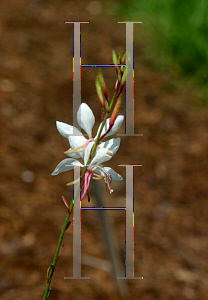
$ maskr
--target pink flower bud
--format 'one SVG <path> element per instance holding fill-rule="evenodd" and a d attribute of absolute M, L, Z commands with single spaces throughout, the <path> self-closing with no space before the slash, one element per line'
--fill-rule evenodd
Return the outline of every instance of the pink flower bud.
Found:
<path fill-rule="evenodd" d="M 108 101 L 108 95 L 106 86 L 103 75 L 102 76 L 102 72 L 100 69 L 98 72 L 98 77 L 101 87 L 103 94 L 106 100 Z"/>
<path fill-rule="evenodd" d="M 121 93 L 117 101 L 113 110 L 113 112 L 111 116 L 111 117 L 109 124 L 111 128 L 113 126 L 115 121 L 120 109 L 122 102 L 122 96 Z"/>
<path fill-rule="evenodd" d="M 104 98 L 100 82 L 99 78 L 97 75 L 95 83 L 96 87 L 96 89 L 100 103 L 101 107 L 104 108 Z"/>

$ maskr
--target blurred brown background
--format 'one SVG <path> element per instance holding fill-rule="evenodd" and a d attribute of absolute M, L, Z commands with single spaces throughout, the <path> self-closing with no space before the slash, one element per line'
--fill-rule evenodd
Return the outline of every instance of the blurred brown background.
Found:
<path fill-rule="evenodd" d="M 15 300 L 42 299 L 46 281 L 46 271 L 52 260 L 66 213 L 61 197 L 63 194 L 69 201 L 72 197 L 72 187 L 66 187 L 65 183 L 72 181 L 73 175 L 71 171 L 53 177 L 49 175 L 64 157 L 62 153 L 69 148 L 68 141 L 59 134 L 55 125 L 56 120 L 72 124 L 73 92 L 72 70 L 73 44 L 73 26 L 63 21 L 90 21 L 90 24 L 82 24 L 82 63 L 111 63 L 111 51 L 125 50 L 125 24 L 117 24 L 118 18 L 108 14 L 108 7 L 104 2 L 86 1 L 58 1 L 0 0 L 0 108 L 1 152 L 0 163 L 1 169 L 0 192 L 0 291 L 1 299 Z M 135 133 L 143 133 L 144 137 L 122 137 L 120 148 L 116 155 L 106 166 L 110 166 L 124 177 L 124 182 L 113 183 L 114 194 L 105 193 L 104 181 L 100 185 L 105 199 L 113 206 L 125 206 L 125 168 L 120 167 L 116 164 L 143 164 L 143 167 L 135 167 L 134 177 L 135 191 L 135 276 L 143 276 L 145 280 L 129 280 L 127 284 L 131 294 L 131 299 L 151 300 L 194 299 L 208 299 L 207 222 L 208 211 L 207 200 L 207 179 L 208 109 L 195 106 L 194 102 L 198 96 L 194 90 L 187 89 L 187 83 L 166 73 L 161 74 L 151 69 L 151 62 L 143 58 L 144 41 L 141 35 L 146 26 L 137 24 L 135 30 Z M 69 226 L 64 239 L 64 248 L 53 277 L 51 299 L 119 299 L 109 272 L 82 264 L 82 275 L 92 278 L 88 280 L 63 280 L 64 276 L 72 276 L 72 226 Z M 85 211 L 82 214 L 82 258 L 88 255 L 107 260 L 97 212 Z M 95 134 L 100 122 L 100 109 L 94 85 L 97 70 L 93 68 L 82 68 L 82 102 L 86 102 L 92 109 L 96 118 L 93 134 Z M 125 228 L 124 211 L 108 213 L 112 218 L 123 263 L 125 258 Z M 105 68 L 103 72 L 111 96 L 115 82 L 115 70 Z M 119 132 L 124 134 L 124 123 Z M 82 204 L 87 206 L 87 197 Z M 125 113 L 124 106 L 121 113 Z"/>

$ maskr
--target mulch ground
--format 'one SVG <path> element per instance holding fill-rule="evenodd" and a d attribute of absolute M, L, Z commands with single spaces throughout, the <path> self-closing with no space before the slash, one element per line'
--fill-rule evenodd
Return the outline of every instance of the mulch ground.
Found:
<path fill-rule="evenodd" d="M 59 134 L 55 125 L 56 120 L 72 124 L 73 116 L 73 81 L 72 72 L 73 50 L 73 30 L 71 24 L 64 24 L 65 20 L 91 21 L 82 26 L 82 63 L 111 63 L 111 50 L 125 50 L 125 25 L 117 24 L 118 18 L 107 15 L 102 3 L 94 11 L 91 1 L 61 1 L 26 1 L 2 0 L 0 4 L 0 115 L 1 150 L 0 163 L 1 170 L 0 191 L 0 291 L 1 299 L 10 300 L 42 299 L 46 281 L 46 271 L 52 260 L 66 213 L 61 197 L 63 194 L 69 201 L 72 197 L 72 187 L 66 187 L 66 183 L 72 181 L 73 175 L 71 171 L 53 177 L 49 175 L 64 157 L 62 153 L 69 148 L 68 141 Z M 112 160 L 106 164 L 123 176 L 124 182 L 113 183 L 114 194 L 106 193 L 104 182 L 100 182 L 100 189 L 107 202 L 116 206 L 125 205 L 125 168 L 116 165 L 121 164 L 142 164 L 142 167 L 135 167 L 134 175 L 135 227 L 135 276 L 143 276 L 144 280 L 128 280 L 127 284 L 132 299 L 151 300 L 158 299 L 163 300 L 208 299 L 208 256 L 207 252 L 208 210 L 207 200 L 208 184 L 208 161 L 207 157 L 208 139 L 208 113 L 207 108 L 195 106 L 198 97 L 190 85 L 170 75 L 153 71 L 151 64 L 143 56 L 144 45 L 141 40 L 138 25 L 135 29 L 135 133 L 143 133 L 143 137 L 122 137 L 120 149 Z M 119 299 L 110 273 L 84 264 L 82 266 L 82 276 L 91 277 L 91 280 L 63 280 L 64 276 L 72 276 L 73 260 L 72 252 L 73 242 L 73 227 L 69 226 L 64 239 L 64 249 L 58 262 L 51 285 L 52 291 L 50 299 Z M 84 212 L 82 214 L 82 258 L 88 255 L 107 260 L 97 212 Z M 98 71 L 94 68 L 82 68 L 82 102 L 86 102 L 92 109 L 96 118 L 94 129 L 95 134 L 100 122 L 100 108 L 95 89 L 95 77 Z M 109 212 L 115 232 L 123 263 L 125 259 L 125 227 L 124 212 Z M 115 70 L 105 68 L 103 72 L 111 96 L 115 83 Z M 125 128 L 124 123 L 118 133 L 124 133 Z M 82 203 L 87 206 L 87 197 Z M 125 106 L 121 112 L 125 114 Z"/>

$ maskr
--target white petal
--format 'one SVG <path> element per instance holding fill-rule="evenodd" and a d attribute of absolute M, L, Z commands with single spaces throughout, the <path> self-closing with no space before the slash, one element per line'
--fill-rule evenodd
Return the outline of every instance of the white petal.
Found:
<path fill-rule="evenodd" d="M 124 116 L 122 115 L 118 115 L 113 126 L 109 132 L 105 137 L 115 134 L 119 129 L 121 126 L 124 119 Z M 105 125 L 102 131 L 101 136 L 105 133 L 106 133 L 109 127 L 110 118 L 109 117 L 106 121 Z M 102 123 L 101 123 L 98 129 L 96 137 L 93 139 L 96 139 L 98 135 L 100 129 L 102 125 Z"/>
<path fill-rule="evenodd" d="M 56 125 L 58 130 L 61 135 L 67 138 L 70 136 L 68 135 L 73 135 L 82 136 L 82 134 L 77 128 L 62 122 L 56 121 Z"/>
<path fill-rule="evenodd" d="M 84 165 L 88 165 L 87 164 L 90 154 L 91 150 L 94 144 L 94 142 L 90 142 L 86 148 L 84 154 Z"/>
<path fill-rule="evenodd" d="M 65 159 L 60 162 L 52 173 L 51 175 L 56 175 L 62 172 L 64 172 L 72 169 L 77 166 L 77 167 L 79 166 L 83 166 L 80 162 L 74 159 L 68 158 L 66 159 Z"/>
<path fill-rule="evenodd" d="M 111 159 L 113 157 L 107 154 L 108 150 L 109 149 L 102 148 L 98 150 L 97 150 L 95 155 L 90 164 L 90 166 L 96 165 L 100 165 L 102 163 Z"/>
<path fill-rule="evenodd" d="M 95 173 L 102 176 L 106 176 L 105 175 L 106 170 L 111 176 L 112 177 L 112 181 L 119 181 L 123 180 L 123 178 L 111 168 L 109 167 L 103 167 L 99 166 L 99 168 L 97 168 L 94 170 L 92 171 Z"/>
<path fill-rule="evenodd" d="M 77 114 L 77 119 L 78 123 L 82 129 L 84 129 L 86 133 L 87 133 L 90 138 L 92 137 L 92 129 L 94 125 L 95 121 L 95 118 L 92 111 L 86 103 L 82 103 L 79 108 Z"/>
<path fill-rule="evenodd" d="M 70 145 L 72 149 L 75 149 L 84 145 L 85 143 L 86 145 L 87 139 L 83 136 L 69 136 L 68 138 Z M 83 159 L 84 153 L 84 152 L 79 152 L 80 155 Z M 77 150 L 82 150 L 82 148 L 81 148 Z"/>
<path fill-rule="evenodd" d="M 107 151 L 109 151 L 114 155 L 117 151 L 119 148 L 121 139 L 119 138 L 114 138 L 112 139 L 111 139 L 107 141 L 100 144 L 98 145 L 102 148 L 105 148 L 109 150 Z"/>
<path fill-rule="evenodd" d="M 123 180 L 122 176 L 115 172 L 112 168 L 108 167 L 104 167 L 104 170 L 108 172 L 108 174 L 109 172 L 112 178 L 112 181 L 119 181 Z"/>

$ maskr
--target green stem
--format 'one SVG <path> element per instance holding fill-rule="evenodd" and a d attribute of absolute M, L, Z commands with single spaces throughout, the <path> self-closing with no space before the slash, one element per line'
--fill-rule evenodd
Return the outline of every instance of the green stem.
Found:
<path fill-rule="evenodd" d="M 69 207 L 69 211 L 66 216 L 64 224 L 60 235 L 59 238 L 57 246 L 53 260 L 52 265 L 53 270 L 52 271 L 50 277 L 48 278 L 44 294 L 43 299 L 43 300 L 47 300 L 49 298 L 48 295 L 50 296 L 49 291 L 50 285 L 55 268 L 58 258 L 58 256 L 62 242 L 69 220 L 74 204 L 74 200 L 76 199 L 79 189 L 77 188 L 75 192 L 74 198 L 71 202 Z M 84 177 L 84 173 L 83 171 L 82 178 Z"/>
<path fill-rule="evenodd" d="M 71 202 L 69 207 L 69 211 L 66 216 L 64 224 L 60 235 L 55 253 L 52 264 L 52 268 L 53 268 L 49 278 L 48 278 L 44 294 L 43 299 L 43 300 L 47 300 L 49 297 L 50 296 L 49 291 L 50 286 L 53 274 L 57 261 L 58 256 L 62 242 L 69 220 L 74 204 L 75 198 L 76 200 L 77 194 L 79 189 L 77 188 L 75 192 L 75 194 L 74 198 Z M 99 141 L 100 136 L 110 112 L 111 109 L 116 98 L 114 93 L 114 95 L 109 106 L 109 112 L 106 113 L 104 120 L 100 129 L 99 133 L 92 150 L 91 157 L 88 161 L 87 164 L 88 166 L 90 162 L 91 161 Z M 84 170 L 81 177 L 81 182 L 83 181 L 84 177 L 85 174 L 87 170 L 87 165 L 84 169 Z"/>
<path fill-rule="evenodd" d="M 52 271 L 51 271 L 49 276 L 47 282 L 43 298 L 43 300 L 45 300 L 49 299 L 50 294 L 49 290 L 52 278 L 58 258 L 60 249 L 62 242 L 69 220 L 74 204 L 75 199 L 76 199 L 79 188 L 77 188 L 75 192 L 74 198 L 71 202 L 69 207 L 69 211 L 66 216 L 64 224 L 60 235 L 59 238 L 52 265 Z M 87 164 L 85 167 L 81 177 L 81 183 L 83 180 L 88 166 L 92 159 L 97 147 L 101 134 L 107 119 L 115 101 L 117 98 L 117 90 L 114 94 L 110 104 L 108 112 L 107 111 L 103 121 L 101 127 L 94 145 L 92 149 L 91 155 L 88 160 Z"/>
<path fill-rule="evenodd" d="M 91 157 L 89 157 L 87 164 L 84 169 L 85 173 L 86 171 L 88 166 L 93 157 L 95 151 L 97 146 L 103 129 L 107 119 L 110 113 L 116 98 L 116 92 L 115 92 L 112 99 L 110 104 L 109 107 L 109 111 L 107 112 L 106 113 L 105 117 L 103 121 L 99 132 L 91 153 Z"/>

